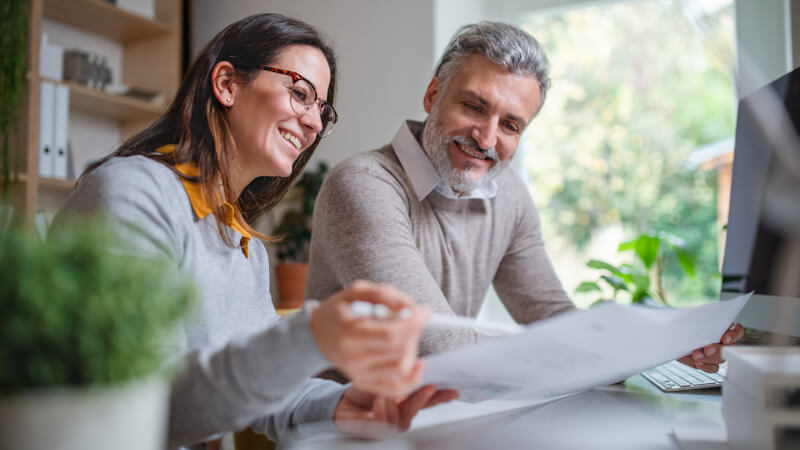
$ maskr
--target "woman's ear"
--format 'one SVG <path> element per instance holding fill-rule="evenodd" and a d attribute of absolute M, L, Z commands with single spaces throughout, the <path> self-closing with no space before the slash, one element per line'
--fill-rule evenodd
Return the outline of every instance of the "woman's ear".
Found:
<path fill-rule="evenodd" d="M 234 83 L 234 78 L 235 70 L 233 65 L 227 61 L 221 61 L 216 64 L 213 69 L 211 75 L 211 81 L 213 93 L 216 98 L 224 107 L 229 108 L 233 106 L 235 100 Z"/>

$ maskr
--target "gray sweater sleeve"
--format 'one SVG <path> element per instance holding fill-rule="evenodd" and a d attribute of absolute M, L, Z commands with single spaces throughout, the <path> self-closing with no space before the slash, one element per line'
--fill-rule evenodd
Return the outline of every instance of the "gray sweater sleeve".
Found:
<path fill-rule="evenodd" d="M 564 290 L 547 254 L 542 234 L 539 216 L 525 185 L 517 176 L 508 178 L 512 181 L 506 187 L 513 192 L 517 201 L 518 211 L 514 234 L 509 247 L 506 251 L 495 276 L 493 284 L 500 299 L 516 322 L 527 324 L 574 309 L 573 304 Z"/>
<path fill-rule="evenodd" d="M 306 381 L 301 388 L 287 398 L 280 409 L 274 413 L 259 418 L 249 425 L 253 430 L 269 437 L 276 442 L 284 442 L 287 435 L 298 425 L 314 422 L 327 421 L 329 422 L 334 415 L 335 409 L 343 393 L 350 386 L 315 378 Z"/>
<path fill-rule="evenodd" d="M 178 353 L 178 373 L 172 381 L 168 438 L 170 447 L 200 442 L 218 433 L 237 430 L 252 424 L 257 430 L 268 434 L 273 440 L 279 440 L 298 423 L 333 419 L 333 412 L 344 388 L 335 383 L 307 378 L 330 366 L 319 351 L 308 326 L 308 313 L 303 311 L 270 327 L 231 340 L 215 347 L 204 347 L 190 351 L 170 349 L 170 353 Z M 77 187 L 56 219 L 55 227 L 71 215 L 102 212 L 113 222 L 120 241 L 145 254 L 166 257 L 180 268 L 183 255 L 182 245 L 193 222 L 187 196 L 175 174 L 159 164 L 140 157 L 113 159 L 96 170 Z M 207 261 L 211 273 L 220 273 L 225 268 L 213 268 L 214 261 Z"/>
<path fill-rule="evenodd" d="M 317 349 L 307 325 L 307 313 L 299 313 L 258 334 L 235 340 L 218 349 L 203 349 L 189 353 L 182 359 L 183 367 L 173 382 L 170 400 L 169 447 L 199 442 L 216 433 L 241 429 L 249 426 L 279 442 L 299 423 L 332 420 L 335 407 L 345 387 L 326 380 L 312 380 L 307 377 L 327 367 L 326 362 Z"/>
<path fill-rule="evenodd" d="M 306 294 L 313 298 L 325 298 L 342 287 L 359 279 L 390 284 L 411 295 L 417 303 L 429 306 L 436 312 L 455 315 L 437 282 L 428 270 L 423 256 L 415 243 L 407 202 L 416 200 L 407 198 L 408 193 L 382 168 L 354 167 L 339 166 L 328 176 L 316 201 Z M 421 337 L 420 350 L 422 355 L 436 353 L 452 349 L 464 344 L 477 342 L 475 331 L 463 329 L 426 329 Z"/>

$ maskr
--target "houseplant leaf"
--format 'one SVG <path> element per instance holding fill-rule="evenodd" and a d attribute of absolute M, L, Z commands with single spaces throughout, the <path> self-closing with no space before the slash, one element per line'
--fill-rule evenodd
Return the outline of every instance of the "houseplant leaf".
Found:
<path fill-rule="evenodd" d="M 648 270 L 650 270 L 657 258 L 660 245 L 660 239 L 656 236 L 654 236 L 643 234 L 636 239 L 635 246 L 635 252 Z"/>
<path fill-rule="evenodd" d="M 595 269 L 606 270 L 612 274 L 616 275 L 620 274 L 618 268 L 606 262 L 600 260 L 594 259 L 590 259 L 586 264 L 586 266 Z"/>
<path fill-rule="evenodd" d="M 602 275 L 601 278 L 607 282 L 615 291 L 629 291 L 628 287 L 623 280 L 619 277 L 614 275 Z"/>
<path fill-rule="evenodd" d="M 576 293 L 584 293 L 597 291 L 597 292 L 601 291 L 600 286 L 595 282 L 581 282 L 575 290 Z"/>
<path fill-rule="evenodd" d="M 622 252 L 630 250 L 635 250 L 637 239 L 633 239 L 619 244 L 618 248 L 618 252 Z"/>
<path fill-rule="evenodd" d="M 678 261 L 680 265 L 683 269 L 690 277 L 694 277 L 695 273 L 695 269 L 697 256 L 694 252 L 684 249 L 677 249 L 676 254 Z"/>

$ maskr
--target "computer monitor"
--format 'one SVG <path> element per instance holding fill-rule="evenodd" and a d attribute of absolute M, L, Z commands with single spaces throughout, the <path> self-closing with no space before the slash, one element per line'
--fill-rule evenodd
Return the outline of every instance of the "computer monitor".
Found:
<path fill-rule="evenodd" d="M 723 279 L 721 296 L 723 300 L 745 292 L 754 291 L 754 295 L 737 320 L 745 326 L 778 334 L 800 337 L 800 266 L 800 248 L 797 244 L 800 230 L 800 177 L 790 169 L 798 169 L 791 164 L 800 164 L 800 141 L 797 137 L 800 127 L 800 69 L 796 69 L 739 101 L 736 131 L 732 181 L 726 243 L 722 268 Z M 793 288 L 790 282 L 787 290 L 786 280 L 794 280 Z"/>

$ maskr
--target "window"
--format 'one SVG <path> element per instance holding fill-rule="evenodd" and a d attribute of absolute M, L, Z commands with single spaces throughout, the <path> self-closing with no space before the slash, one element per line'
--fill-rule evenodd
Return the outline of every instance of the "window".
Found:
<path fill-rule="evenodd" d="M 676 254 L 665 254 L 662 277 L 650 277 L 653 291 L 658 285 L 672 305 L 692 304 L 719 298 L 719 236 L 726 219 L 717 217 L 717 173 L 694 162 L 699 149 L 710 147 L 733 136 L 735 123 L 733 4 L 731 0 L 646 0 L 599 4 L 554 12 L 531 11 L 516 15 L 517 23 L 538 39 L 550 58 L 552 86 L 542 111 L 529 128 L 523 151 L 531 191 L 542 217 L 545 239 L 554 265 L 568 292 L 581 307 L 596 301 L 599 292 L 574 293 L 580 282 L 597 280 L 602 272 L 585 266 L 590 258 L 618 264 L 634 261 L 634 252 L 618 253 L 618 244 L 650 231 L 659 231 L 680 239 L 696 254 L 695 277 L 687 276 Z"/>

